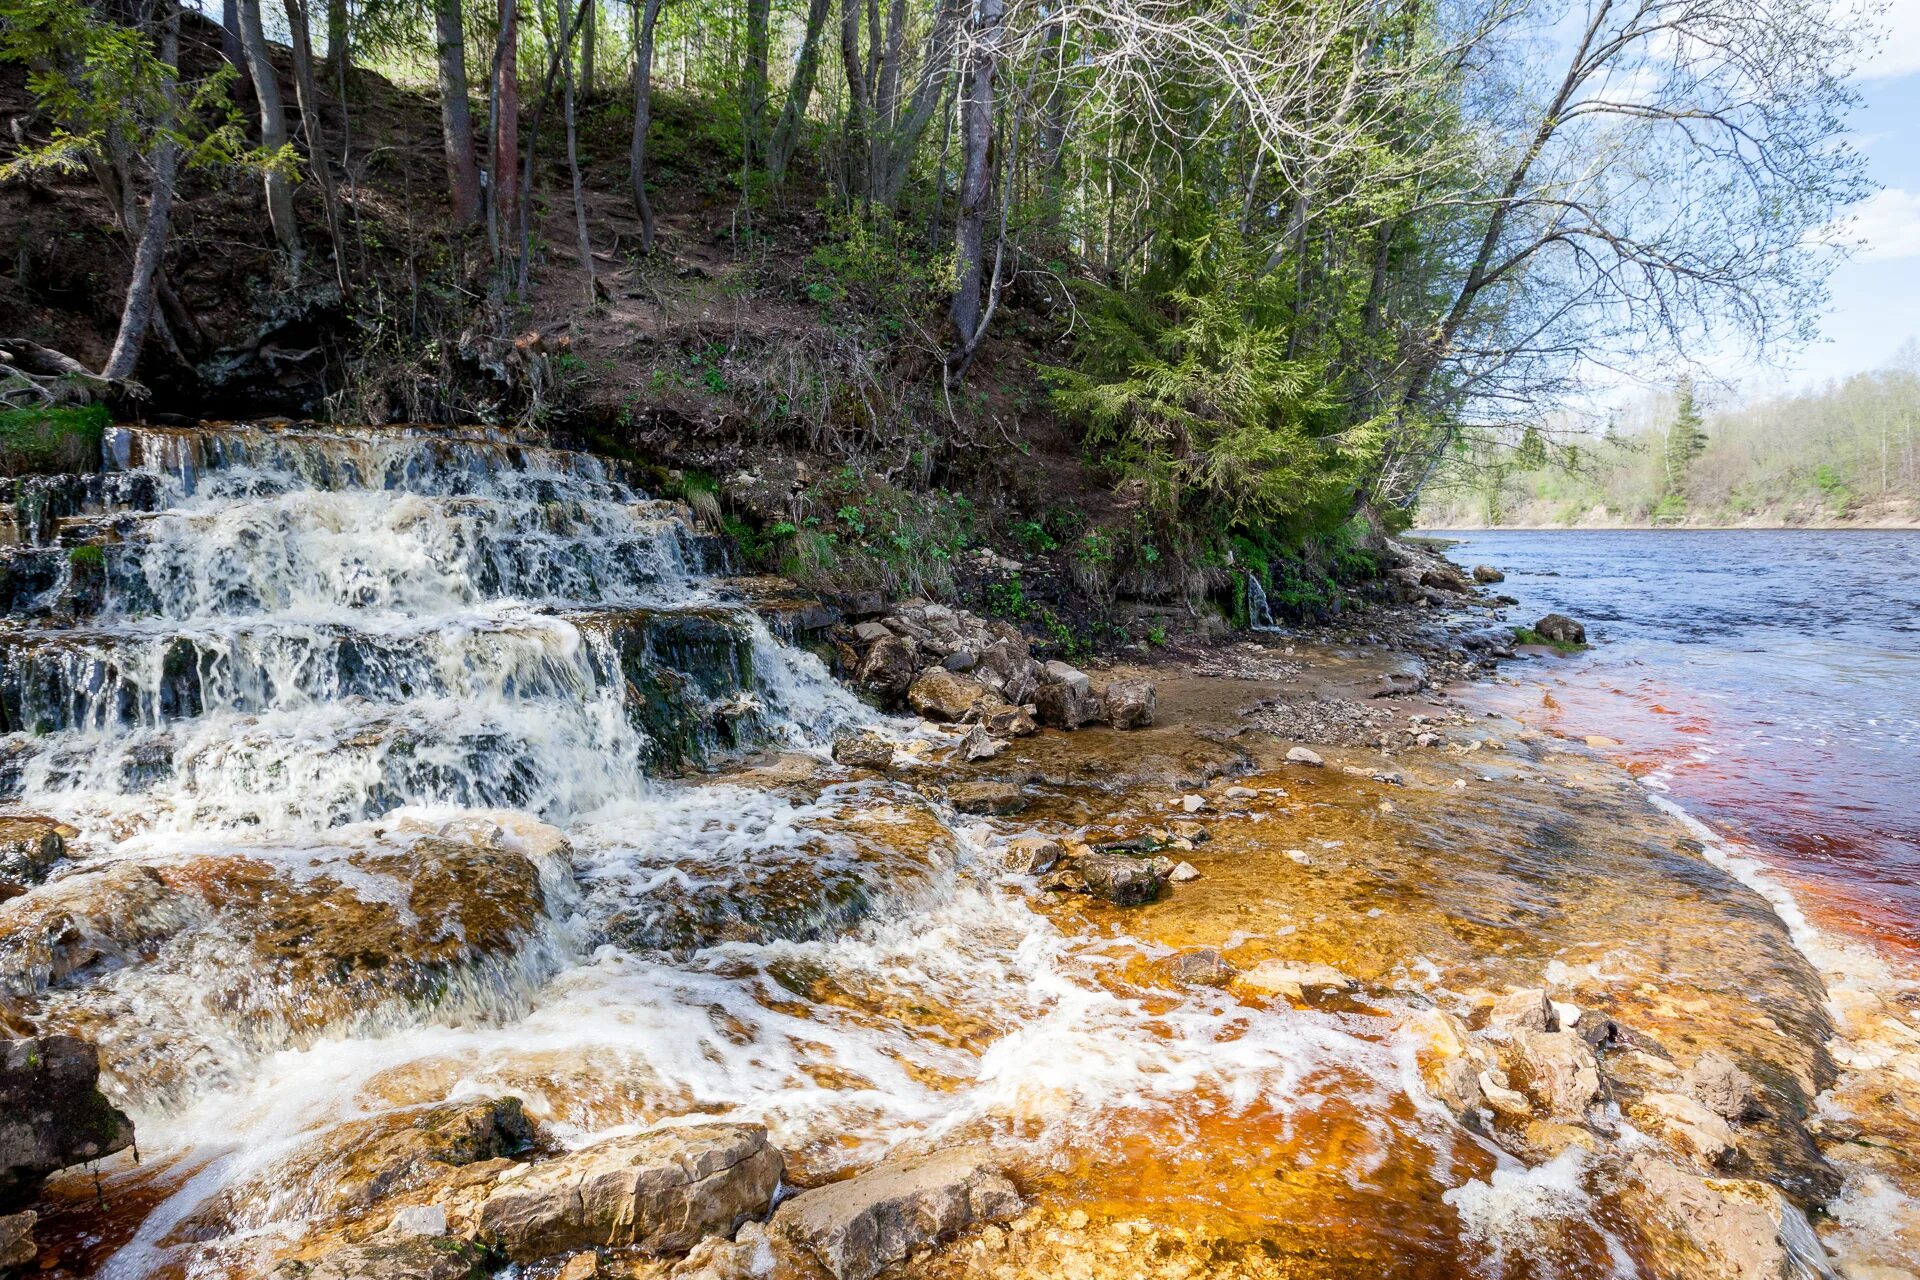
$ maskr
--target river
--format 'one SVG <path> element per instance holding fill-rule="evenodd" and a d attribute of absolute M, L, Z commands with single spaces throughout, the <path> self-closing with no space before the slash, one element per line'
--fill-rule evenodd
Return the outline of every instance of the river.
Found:
<path fill-rule="evenodd" d="M 1686 541 L 1663 576 L 1542 535 L 1469 551 L 1507 567 L 1528 604 L 1583 614 L 1603 642 L 1586 658 L 1509 664 L 1511 717 L 1428 692 L 1410 654 L 1269 634 L 1240 646 L 1233 673 L 1162 661 L 1152 726 L 1033 732 L 972 759 L 954 726 L 882 714 L 856 700 L 684 507 L 642 491 L 620 466 L 515 431 L 227 426 L 112 429 L 100 473 L 20 487 L 0 643 L 0 787 L 23 818 L 68 824 L 67 857 L 0 907 L 0 1014 L 98 1043 L 104 1089 L 137 1123 L 140 1148 L 51 1181 L 37 1202 L 40 1275 L 65 1280 L 478 1276 L 461 1240 L 486 1239 L 496 1275 L 735 1279 L 769 1276 L 1134 1280 L 1537 1280 L 1825 1277 L 1822 1249 L 1862 1269 L 1920 1257 L 1920 1040 L 1909 993 L 1828 950 L 1773 888 L 1656 807 L 1613 764 L 1550 730 L 1607 733 L 1647 784 L 1763 844 L 1762 808 L 1701 780 L 1739 744 L 1806 796 L 1845 787 L 1852 841 L 1914 828 L 1898 802 L 1899 725 L 1857 758 L 1816 746 L 1896 708 L 1911 650 L 1874 650 L 1866 610 L 1893 606 L 1857 552 L 1822 598 L 1848 646 L 1775 681 L 1749 652 L 1782 605 L 1757 567 L 1694 611 L 1691 649 L 1643 601 L 1658 587 L 1683 611 Z M 523 1188 L 588 1166 L 626 1137 L 666 1138 L 731 1125 L 781 1153 L 784 1203 L 764 1184 L 740 1216 L 773 1219 L 732 1267 L 655 1258 L 631 1234 L 637 1200 L 554 1240 L 513 1240 L 495 1228 Z M 989 1224 L 901 1210 L 919 1233 L 869 1232 L 878 1266 L 823 1253 L 790 1206 L 964 1148 L 1006 1175 Z M 1905 899 L 1835 856 L 1822 884 L 1893 934 Z M 1174 874 L 1149 903 L 1122 906 L 1079 887 L 1162 849 Z M 886 737 L 883 764 L 840 764 L 829 749 L 852 728 Z M 1259 718 L 1280 706 L 1327 726 L 1310 748 Z M 1876 691 L 1822 692 L 1866 668 L 1869 650 L 1891 669 Z M 367 1248 L 409 1253 L 418 1267 L 367 1266 Z M 573 1202 L 558 1190 L 537 1209 L 561 1223 Z M 1771 1270 L 1707 1265 L 1735 1249 Z M 1071 866 L 1048 878 L 1035 846 Z"/>
<path fill-rule="evenodd" d="M 1507 664 L 1513 684 L 1476 695 L 1523 718 L 1579 738 L 1594 734 L 1647 785 L 1737 840 L 1777 871 L 1823 924 L 1869 935 L 1902 950 L 1920 950 L 1920 797 L 1912 764 L 1920 733 L 1920 531 L 1533 531 L 1501 530 L 1457 534 L 1456 559 L 1504 569 L 1502 591 L 1521 601 L 1510 617 L 1528 623 L 1551 609 L 1584 621 L 1594 647 L 1578 656 Z"/>

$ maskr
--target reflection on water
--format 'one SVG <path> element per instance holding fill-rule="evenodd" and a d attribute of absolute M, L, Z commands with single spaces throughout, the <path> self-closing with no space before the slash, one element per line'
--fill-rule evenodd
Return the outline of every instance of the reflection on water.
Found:
<path fill-rule="evenodd" d="M 1920 794 L 1913 781 L 1912 755 L 1920 739 L 1920 531 L 1487 531 L 1463 534 L 1456 559 L 1497 565 L 1508 575 L 1499 589 L 1521 600 L 1510 620 L 1528 623 L 1551 609 L 1584 620 L 1597 647 L 1578 658 L 1508 664 L 1515 688 L 1480 692 L 1491 704 L 1576 737 L 1599 735 L 1619 742 L 1618 755 L 1644 780 L 1754 848 L 1788 876 L 1824 917 L 1902 945 L 1920 947 Z"/>

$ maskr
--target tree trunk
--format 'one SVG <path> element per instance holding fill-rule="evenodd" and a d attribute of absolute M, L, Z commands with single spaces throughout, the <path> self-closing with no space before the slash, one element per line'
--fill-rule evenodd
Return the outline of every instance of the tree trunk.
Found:
<path fill-rule="evenodd" d="M 563 109 L 567 152 L 580 260 L 586 279 L 586 301 L 590 307 L 596 300 L 595 276 L 585 208 L 582 179 L 578 161 L 575 104 L 574 64 L 572 53 L 572 33 L 568 28 L 568 0 L 556 0 L 560 26 L 559 34 L 563 63 Z M 588 0 L 583 10 L 583 16 L 592 11 L 592 2 Z"/>
<path fill-rule="evenodd" d="M 250 74 L 245 60 L 238 11 L 237 0 L 222 0 L 221 23 L 221 47 L 223 57 L 239 70 L 241 82 L 250 83 Z"/>
<path fill-rule="evenodd" d="M 745 158 L 743 169 L 748 170 L 765 158 L 767 146 L 767 102 L 769 87 L 769 64 L 771 0 L 746 0 L 746 26 L 744 60 L 742 79 L 742 108 Z"/>
<path fill-rule="evenodd" d="M 788 93 L 769 145 L 767 164 L 769 174 L 775 183 L 780 182 L 797 146 L 818 72 L 819 42 L 832 6 L 832 0 L 809 0 L 806 25 L 789 84 Z"/>
<path fill-rule="evenodd" d="M 270 59 L 261 19 L 260 0 L 237 0 L 244 49 L 258 97 L 260 111 L 262 148 L 269 153 L 277 152 L 289 144 L 285 114 L 276 74 Z M 287 255 L 290 279 L 297 282 L 302 259 L 302 248 L 292 202 L 291 183 L 282 165 L 267 168 L 264 182 L 269 221 L 278 243 Z"/>
<path fill-rule="evenodd" d="M 306 142 L 310 166 L 320 193 L 336 268 L 336 280 L 344 296 L 348 290 L 344 240 L 341 227 L 339 204 L 322 129 L 317 82 L 315 78 L 306 0 L 285 0 L 302 133 Z"/>
<path fill-rule="evenodd" d="M 156 284 L 165 251 L 180 154 L 177 144 L 168 138 L 159 143 L 154 156 L 146 220 L 136 249 L 118 332 L 101 376 L 112 381 L 125 380 L 134 372 L 146 332 L 153 317 Z M 179 60 L 179 10 L 170 4 L 161 28 L 159 51 L 161 63 L 175 68 Z M 169 107 L 174 102 L 173 77 L 169 74 L 163 84 Z"/>
<path fill-rule="evenodd" d="M 645 0 L 635 39 L 634 93 L 635 97 L 633 128 L 630 145 L 630 181 L 636 211 L 642 222 L 642 251 L 651 254 L 655 242 L 655 218 L 646 190 L 646 144 L 651 121 L 651 86 L 655 30 L 663 0 Z"/>
<path fill-rule="evenodd" d="M 890 208 L 897 204 L 906 184 L 921 137 L 945 94 L 952 72 L 954 35 L 966 0 L 942 0 L 923 52 L 919 77 L 904 114 L 899 111 L 896 98 L 884 147 L 876 145 L 876 167 L 881 171 L 872 194 L 877 202 Z"/>
<path fill-rule="evenodd" d="M 579 73 L 576 88 L 580 101 L 591 102 L 595 97 L 596 63 L 597 10 L 596 0 L 587 0 L 581 20 Z"/>
<path fill-rule="evenodd" d="M 462 0 L 436 0 L 437 60 L 444 150 L 450 196 L 455 217 L 463 227 L 476 224 L 481 218 L 481 190 L 466 75 Z"/>
<path fill-rule="evenodd" d="M 497 237 L 501 246 L 509 243 L 518 222 L 518 142 L 517 37 L 518 0 L 498 0 L 499 22 L 494 67 L 493 98 L 495 102 L 492 147 L 492 178 Z"/>
<path fill-rule="evenodd" d="M 860 58 L 860 24 L 862 16 L 861 0 L 842 0 L 840 47 L 848 98 L 844 132 L 846 152 L 846 194 L 857 203 L 869 195 L 872 159 L 867 140 L 868 93 L 867 82 Z"/>
<path fill-rule="evenodd" d="M 327 52 L 325 62 L 325 69 L 328 75 L 337 75 L 346 69 L 350 44 L 349 12 L 347 0 L 327 0 L 326 17 Z"/>
<path fill-rule="evenodd" d="M 992 196 L 990 154 L 994 124 L 994 88 L 999 30 L 1004 11 L 1003 0 L 976 0 L 961 105 L 963 147 L 960 198 L 955 237 L 957 282 L 949 313 L 962 348 L 970 351 L 977 342 L 981 311 L 983 231 Z"/>

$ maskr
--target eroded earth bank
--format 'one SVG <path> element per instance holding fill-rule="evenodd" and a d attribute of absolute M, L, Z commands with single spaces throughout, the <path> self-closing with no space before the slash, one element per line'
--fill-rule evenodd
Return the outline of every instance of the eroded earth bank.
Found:
<path fill-rule="evenodd" d="M 602 461 L 506 434 L 241 428 L 111 430 L 102 474 L 16 484 L 0 667 L 5 827 L 0 965 L 8 1048 L 0 1074 L 0 1264 L 51 1276 L 378 1277 L 877 1277 L 1912 1277 L 1920 1250 L 1920 1009 L 1891 961 L 1818 936 L 1745 862 L 1586 749 L 1480 710 L 1411 652 L 1265 636 L 1179 663 L 1083 672 L 1036 661 L 1015 628 L 924 605 L 848 617 L 728 573 L 726 548 Z"/>

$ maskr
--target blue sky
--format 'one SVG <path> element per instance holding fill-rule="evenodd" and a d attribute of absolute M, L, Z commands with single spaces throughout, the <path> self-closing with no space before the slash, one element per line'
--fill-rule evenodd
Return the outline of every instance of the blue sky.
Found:
<path fill-rule="evenodd" d="M 1888 29 L 1886 42 L 1858 79 L 1863 102 L 1854 119 L 1855 140 L 1882 190 L 1854 210 L 1854 233 L 1868 243 L 1852 260 L 1840 266 L 1831 280 L 1832 304 L 1823 326 L 1825 340 L 1770 369 L 1754 370 L 1744 381 L 1754 391 L 1819 382 L 1887 364 L 1906 340 L 1920 337 L 1920 0 L 1893 0 L 1885 19 Z"/>

